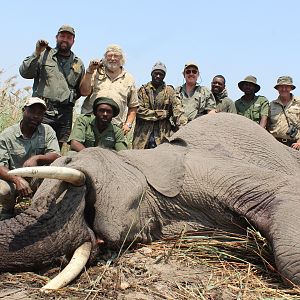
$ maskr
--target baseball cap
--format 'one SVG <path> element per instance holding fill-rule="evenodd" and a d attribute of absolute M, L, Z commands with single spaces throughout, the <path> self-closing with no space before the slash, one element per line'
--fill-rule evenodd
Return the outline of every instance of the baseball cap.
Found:
<path fill-rule="evenodd" d="M 75 37 L 75 32 L 74 28 L 69 25 L 63 25 L 59 28 L 58 33 L 63 32 L 68 32 L 74 35 Z"/>
<path fill-rule="evenodd" d="M 26 107 L 36 104 L 41 104 L 46 110 L 47 108 L 45 101 L 37 97 L 31 97 L 27 99 L 24 104 L 24 107 Z"/>
<path fill-rule="evenodd" d="M 198 64 L 192 61 L 190 61 L 186 63 L 184 67 L 184 70 L 189 67 L 191 66 L 195 67 L 199 70 Z"/>

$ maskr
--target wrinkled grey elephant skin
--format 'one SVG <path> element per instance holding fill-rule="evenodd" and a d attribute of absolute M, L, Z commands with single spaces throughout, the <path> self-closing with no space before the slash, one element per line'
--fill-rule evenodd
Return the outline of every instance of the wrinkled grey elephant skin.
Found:
<path fill-rule="evenodd" d="M 197 230 L 201 228 L 218 228 L 239 233 L 247 224 L 251 224 L 265 235 L 272 247 L 278 270 L 284 277 L 296 284 L 300 283 L 300 193 L 299 168 L 300 156 L 298 152 L 279 143 L 256 123 L 237 115 L 219 113 L 198 118 L 174 134 L 169 143 L 162 144 L 155 149 L 122 151 L 118 153 L 99 148 L 88 148 L 73 157 L 65 157 L 56 161 L 55 165 L 66 166 L 77 169 L 85 173 L 87 180 L 83 187 L 75 187 L 67 183 L 52 179 L 45 179 L 35 195 L 31 207 L 23 213 L 11 220 L 0 222 L 0 270 L 30 270 L 50 263 L 55 259 L 64 255 L 69 256 L 79 245 L 94 238 L 103 239 L 106 247 L 119 248 L 123 241 L 150 242 L 171 234 L 179 234 L 185 225 L 187 230 Z"/>

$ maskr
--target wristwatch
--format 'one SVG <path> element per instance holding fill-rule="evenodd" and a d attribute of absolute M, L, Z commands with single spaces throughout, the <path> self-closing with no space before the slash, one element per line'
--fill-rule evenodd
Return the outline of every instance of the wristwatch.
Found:
<path fill-rule="evenodd" d="M 130 123 L 126 123 L 127 126 L 129 126 L 127 127 L 131 129 L 132 128 L 132 124 Z"/>

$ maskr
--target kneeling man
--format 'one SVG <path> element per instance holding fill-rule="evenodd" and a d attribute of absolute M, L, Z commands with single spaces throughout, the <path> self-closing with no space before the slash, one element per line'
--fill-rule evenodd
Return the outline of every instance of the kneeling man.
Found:
<path fill-rule="evenodd" d="M 126 150 L 127 146 L 123 132 L 119 127 L 111 123 L 113 117 L 118 115 L 120 110 L 118 104 L 112 99 L 104 97 L 95 98 L 93 105 L 93 115 L 87 114 L 79 116 L 76 120 L 68 142 L 70 145 L 70 149 L 78 152 L 86 148 L 99 146 L 104 148 L 113 149 L 117 151 Z"/>
<path fill-rule="evenodd" d="M 36 97 L 31 97 L 25 103 L 23 110 L 23 119 L 18 123 L 5 129 L 0 135 L 0 204 L 2 204 L 0 218 L 1 220 L 13 217 L 16 200 L 17 196 L 24 197 L 31 197 L 36 189 L 38 184 L 33 184 L 33 180 L 27 180 L 18 176 L 9 175 L 7 171 L 22 167 L 29 167 L 45 165 L 49 165 L 60 156 L 60 151 L 55 132 L 49 125 L 41 124 L 43 118 L 47 108 L 44 100 Z"/>

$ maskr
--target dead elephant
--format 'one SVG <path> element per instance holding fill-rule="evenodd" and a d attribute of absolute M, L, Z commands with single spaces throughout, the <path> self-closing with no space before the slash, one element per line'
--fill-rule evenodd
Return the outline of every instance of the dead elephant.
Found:
<path fill-rule="evenodd" d="M 259 230 L 268 240 L 273 250 L 278 270 L 284 277 L 296 284 L 300 284 L 300 180 L 300 153 L 279 143 L 268 133 L 252 121 L 237 115 L 221 113 L 198 118 L 172 136 L 171 141 L 151 150 L 130 150 L 117 153 L 99 148 L 89 148 L 72 157 L 61 158 L 55 164 L 78 173 L 74 175 L 60 171 L 51 171 L 47 176 L 66 179 L 70 182 L 57 179 L 45 179 L 35 195 L 31 207 L 23 213 L 14 218 L 0 223 L 0 271 L 23 270 L 30 270 L 49 263 L 57 257 L 73 253 L 80 245 L 87 245 L 85 264 L 96 236 L 104 241 L 104 246 L 118 248 L 124 241 L 149 242 L 170 234 L 178 234 L 184 223 L 190 231 L 206 227 L 238 232 L 247 222 Z M 25 176 L 45 176 L 37 169 L 26 168 L 14 171 Z"/>

